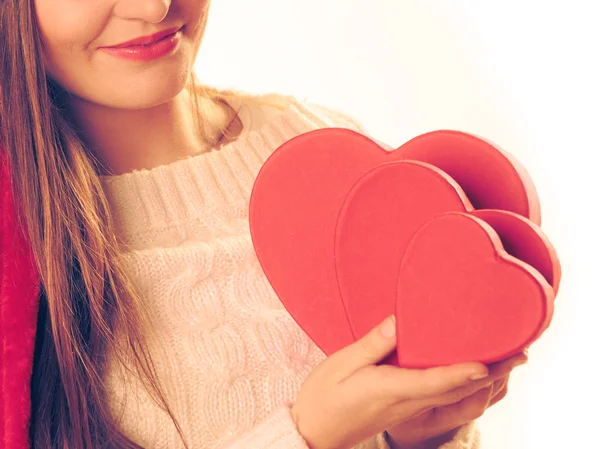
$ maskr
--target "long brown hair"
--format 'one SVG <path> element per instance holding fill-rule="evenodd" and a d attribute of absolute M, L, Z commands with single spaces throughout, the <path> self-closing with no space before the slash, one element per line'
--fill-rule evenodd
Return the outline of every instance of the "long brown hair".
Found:
<path fill-rule="evenodd" d="M 119 249 L 110 218 L 109 207 L 98 177 L 97 163 L 77 134 L 61 104 L 61 89 L 46 76 L 43 65 L 43 42 L 37 27 L 33 0 L 0 0 L 0 147 L 6 148 L 15 204 L 20 204 L 22 225 L 26 228 L 41 281 L 39 310 L 31 388 L 32 410 L 30 435 L 33 448 L 141 448 L 120 433 L 110 414 L 103 377 L 109 350 L 125 366 L 132 361 L 137 375 L 158 405 L 169 414 L 186 447 L 183 433 L 157 381 L 155 368 L 145 344 L 145 332 L 150 329 L 148 317 L 132 282 L 128 279 L 118 256 Z M 216 99 L 229 98 L 233 93 L 198 87 L 191 76 L 191 89 Z M 114 331 L 115 327 L 123 328 L 125 345 L 117 344 Z M 199 121 L 199 130 L 206 135 Z"/>

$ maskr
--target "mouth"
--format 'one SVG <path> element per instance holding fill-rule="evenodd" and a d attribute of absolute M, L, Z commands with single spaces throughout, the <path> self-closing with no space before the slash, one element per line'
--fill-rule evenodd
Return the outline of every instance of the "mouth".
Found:
<path fill-rule="evenodd" d="M 113 46 L 103 47 L 109 49 L 115 49 L 131 47 L 148 47 L 153 45 L 163 40 L 170 38 L 184 27 L 176 27 L 152 34 L 153 35 L 144 36 L 134 39 Z"/>
<path fill-rule="evenodd" d="M 179 47 L 182 37 L 182 30 L 184 26 L 177 28 L 173 28 L 156 33 L 152 35 L 142 37 L 119 44 L 115 46 L 105 47 L 101 47 L 100 50 L 113 56 L 133 61 L 149 61 L 158 59 L 175 53 Z"/>

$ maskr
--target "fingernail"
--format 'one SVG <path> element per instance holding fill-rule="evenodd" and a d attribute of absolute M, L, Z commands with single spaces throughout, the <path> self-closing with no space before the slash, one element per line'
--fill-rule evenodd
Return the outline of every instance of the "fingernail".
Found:
<path fill-rule="evenodd" d="M 478 372 L 471 375 L 470 380 L 474 380 L 473 381 L 482 379 L 488 377 L 488 373 L 484 373 Z"/>
<path fill-rule="evenodd" d="M 384 337 L 389 338 L 393 337 L 395 335 L 396 331 L 396 324 L 395 317 L 396 316 L 392 315 L 385 320 L 384 321 L 381 327 L 381 333 Z"/>

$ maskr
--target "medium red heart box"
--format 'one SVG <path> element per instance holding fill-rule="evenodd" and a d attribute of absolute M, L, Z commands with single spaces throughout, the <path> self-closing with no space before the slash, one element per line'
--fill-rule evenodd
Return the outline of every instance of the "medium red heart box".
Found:
<path fill-rule="evenodd" d="M 532 180 L 515 158 L 484 139 L 457 131 L 436 131 L 416 137 L 396 150 L 387 151 L 368 137 L 347 129 L 331 128 L 303 133 L 280 146 L 264 164 L 256 179 L 250 201 L 250 230 L 258 259 L 272 287 L 293 318 L 327 355 L 357 340 L 387 315 L 396 313 L 398 329 L 397 352 L 385 362 L 418 368 L 468 361 L 494 362 L 516 353 L 534 342 L 549 324 L 560 279 L 560 265 L 554 248 L 540 229 L 540 205 Z"/>

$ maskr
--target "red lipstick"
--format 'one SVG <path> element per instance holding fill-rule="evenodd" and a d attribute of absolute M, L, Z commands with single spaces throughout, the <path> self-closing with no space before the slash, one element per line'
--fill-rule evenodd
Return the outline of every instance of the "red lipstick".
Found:
<path fill-rule="evenodd" d="M 109 47 L 101 47 L 100 49 L 112 55 L 126 59 L 140 61 L 146 61 L 156 59 L 172 53 L 177 47 L 181 39 L 181 28 L 172 28 L 148 36 L 144 36 Z"/>

